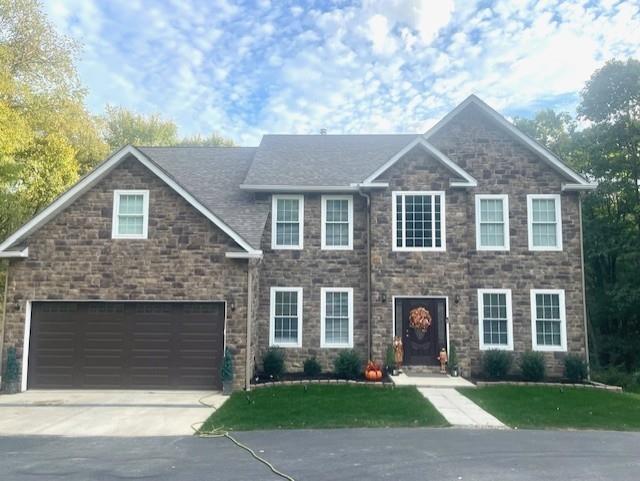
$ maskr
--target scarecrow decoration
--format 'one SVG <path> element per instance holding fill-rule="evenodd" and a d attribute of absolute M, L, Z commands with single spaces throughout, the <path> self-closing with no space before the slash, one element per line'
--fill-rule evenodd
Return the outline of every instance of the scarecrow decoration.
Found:
<path fill-rule="evenodd" d="M 446 374 L 446 368 L 448 360 L 448 356 L 445 348 L 443 347 L 442 347 L 438 356 L 436 359 L 440 362 L 440 373 L 442 374 Z"/>
<path fill-rule="evenodd" d="M 397 370 L 400 370 L 402 366 L 404 352 L 403 354 L 403 346 L 402 341 L 400 336 L 394 336 L 393 345 L 394 354 L 394 358 Z"/>

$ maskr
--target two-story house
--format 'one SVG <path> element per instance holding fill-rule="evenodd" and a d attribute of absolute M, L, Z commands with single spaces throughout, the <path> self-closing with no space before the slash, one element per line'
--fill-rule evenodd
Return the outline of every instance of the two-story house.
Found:
<path fill-rule="evenodd" d="M 434 365 L 439 350 L 455 345 L 463 373 L 478 371 L 483 350 L 543 351 L 551 373 L 561 374 L 563 357 L 569 352 L 587 357 L 580 204 L 580 193 L 595 187 L 545 148 L 533 141 L 478 98 L 472 95 L 423 135 L 265 135 L 257 148 L 164 148 L 128 146 L 115 153 L 1 244 L 0 257 L 10 257 L 2 347 L 15 346 L 22 363 L 22 388 L 217 388 L 224 346 L 233 352 L 236 388 L 244 387 L 269 346 L 284 348 L 289 369 L 301 369 L 304 359 L 315 356 L 327 370 L 340 349 L 355 348 L 363 357 L 381 361 L 394 336 L 402 336 L 406 365 Z"/>

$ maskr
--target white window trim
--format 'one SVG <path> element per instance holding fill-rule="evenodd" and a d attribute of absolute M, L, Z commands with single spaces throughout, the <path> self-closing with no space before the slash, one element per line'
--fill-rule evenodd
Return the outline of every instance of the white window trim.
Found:
<path fill-rule="evenodd" d="M 530 251 L 563 251 L 562 228 L 561 205 L 561 196 L 558 194 L 529 194 L 527 197 L 527 214 L 528 236 L 528 245 Z M 534 199 L 555 199 L 556 223 L 556 232 L 557 246 L 533 246 L 533 213 L 532 204 Z"/>
<path fill-rule="evenodd" d="M 513 344 L 513 326 L 512 303 L 511 289 L 478 289 L 477 293 L 478 297 L 478 317 L 479 339 L 479 346 L 480 350 L 491 350 L 495 349 L 512 351 L 514 349 Z M 505 294 L 506 299 L 507 319 L 507 344 L 489 344 L 484 342 L 484 302 L 483 295 L 486 294 Z"/>
<path fill-rule="evenodd" d="M 112 231 L 112 239 L 148 239 L 149 204 L 149 190 L 114 190 L 113 195 Z M 120 195 L 143 195 L 143 231 L 141 235 L 135 234 L 118 234 L 119 214 Z"/>
<path fill-rule="evenodd" d="M 477 194 L 475 197 L 476 232 L 476 250 L 481 251 L 510 251 L 509 211 L 508 195 L 500 194 Z M 504 246 L 483 246 L 481 242 L 481 229 L 480 225 L 481 217 L 481 200 L 501 200 L 503 208 L 504 238 Z"/>
<path fill-rule="evenodd" d="M 349 195 L 321 195 L 321 250 L 353 250 L 353 230 L 354 226 L 353 213 L 353 196 Z M 348 200 L 348 245 L 344 246 L 330 246 L 326 244 L 326 202 L 329 200 Z"/>
<path fill-rule="evenodd" d="M 353 288 L 321 288 L 321 337 L 320 348 L 353 348 L 353 327 L 354 323 L 353 300 Z M 326 293 L 331 292 L 346 292 L 348 295 L 348 343 L 330 343 L 326 341 L 325 325 L 326 309 Z"/>
<path fill-rule="evenodd" d="M 304 195 L 272 195 L 272 230 L 271 234 L 272 240 L 272 250 L 303 250 L 304 218 Z M 277 203 L 279 199 L 293 199 L 299 201 L 299 245 L 277 245 L 276 241 L 277 225 Z"/>
<path fill-rule="evenodd" d="M 270 287 L 270 317 L 269 340 L 269 347 L 298 348 L 302 346 L 303 310 L 303 287 Z M 298 325 L 298 331 L 297 342 L 277 342 L 275 339 L 275 302 L 276 292 L 296 292 L 298 299 L 297 307 Z"/>
<path fill-rule="evenodd" d="M 565 292 L 563 289 L 533 289 L 530 291 L 531 311 L 531 316 L 532 348 L 534 351 L 557 352 L 567 352 L 567 346 L 566 319 Z M 536 294 L 557 294 L 559 298 L 560 319 L 561 323 L 560 329 L 561 345 L 557 346 L 538 345 L 537 342 L 536 315 Z"/>
<path fill-rule="evenodd" d="M 425 251 L 442 252 L 446 251 L 446 222 L 445 195 L 445 191 L 392 191 L 392 251 L 405 252 L 423 252 Z M 441 247 L 397 247 L 397 234 L 396 213 L 397 205 L 396 196 L 402 195 L 404 208 L 404 198 L 407 195 L 439 195 L 441 200 Z M 406 209 L 403 208 L 403 238 L 405 230 L 405 223 Z"/>

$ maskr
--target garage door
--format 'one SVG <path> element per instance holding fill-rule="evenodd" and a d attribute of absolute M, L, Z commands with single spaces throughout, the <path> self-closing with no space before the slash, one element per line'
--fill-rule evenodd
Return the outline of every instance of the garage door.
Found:
<path fill-rule="evenodd" d="M 115 302 L 42 302 L 32 304 L 28 375 L 28 388 L 52 388 L 211 389 L 220 387 L 220 367 L 223 355 L 224 303 Z"/>

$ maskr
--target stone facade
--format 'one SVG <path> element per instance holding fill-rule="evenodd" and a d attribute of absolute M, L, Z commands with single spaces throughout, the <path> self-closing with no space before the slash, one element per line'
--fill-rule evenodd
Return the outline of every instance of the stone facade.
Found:
<path fill-rule="evenodd" d="M 245 374 L 247 303 L 247 260 L 225 259 L 225 251 L 238 249 L 233 241 L 162 181 L 135 160 L 126 160 L 90 190 L 28 239 L 29 259 L 12 259 L 9 270 L 4 347 L 15 346 L 22 356 L 26 301 L 54 299 L 81 300 L 190 300 L 234 301 L 235 310 L 227 308 L 226 331 L 226 344 L 233 352 L 236 388 L 244 387 Z M 113 189 L 149 189 L 149 231 L 147 240 L 115 240 L 111 238 Z"/>

